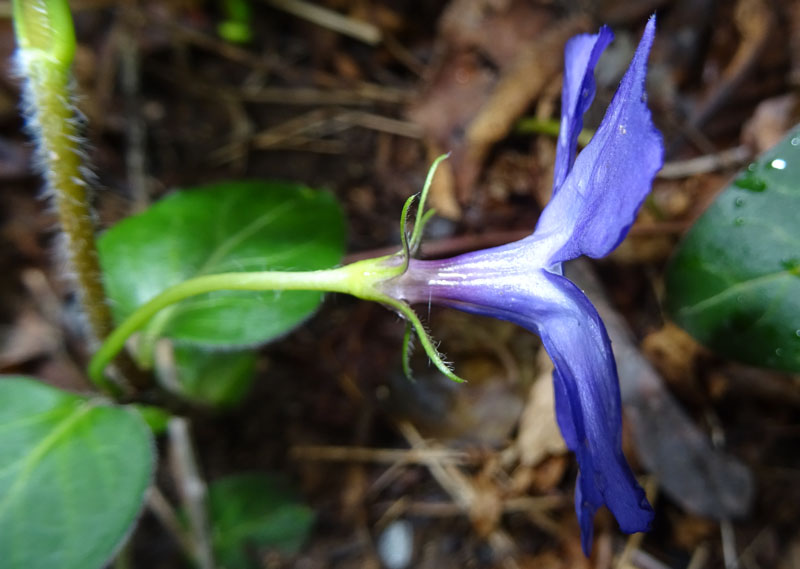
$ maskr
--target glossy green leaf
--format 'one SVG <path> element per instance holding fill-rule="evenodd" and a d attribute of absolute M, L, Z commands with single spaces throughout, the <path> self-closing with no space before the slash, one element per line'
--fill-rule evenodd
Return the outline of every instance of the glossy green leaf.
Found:
<path fill-rule="evenodd" d="M 0 566 L 30 569 L 89 569 L 102 567 L 121 545 L 140 512 L 153 469 L 153 444 L 149 429 L 137 411 L 112 405 L 97 398 L 89 398 L 67 393 L 29 378 L 0 377 Z"/>
<path fill-rule="evenodd" d="M 176 191 L 141 214 L 124 220 L 105 233 L 99 241 L 101 261 L 114 315 L 118 322 L 143 303 L 170 286 L 192 277 L 226 272 L 272 270 L 311 270 L 329 268 L 339 263 L 344 249 L 344 223 L 340 208 L 332 195 L 295 184 L 251 181 L 216 184 L 201 188 Z M 320 292 L 268 292 L 224 291 L 190 298 L 162 311 L 149 325 L 145 335 L 151 338 L 160 336 L 211 347 L 243 347 L 265 342 L 290 330 L 313 312 L 321 300 Z"/>
<path fill-rule="evenodd" d="M 667 272 L 667 306 L 674 319 L 697 339 L 720 354 L 749 364 L 800 372 L 800 221 L 800 127 L 796 127 L 781 143 L 763 155 L 740 174 L 694 225 L 679 248 Z"/>
<path fill-rule="evenodd" d="M 229 569 L 247 569 L 259 567 L 258 554 L 271 549 L 290 554 L 297 552 L 307 538 L 314 520 L 314 512 L 298 500 L 295 492 L 283 477 L 256 473 L 230 476 L 212 483 L 209 488 L 209 506 L 213 535 L 213 544 L 217 563 Z"/>
<path fill-rule="evenodd" d="M 157 371 L 162 379 L 173 374 L 181 395 L 201 403 L 218 407 L 227 407 L 235 405 L 246 395 L 254 378 L 257 355 L 253 350 L 219 351 L 210 351 L 192 346 L 176 346 L 173 351 L 173 360 L 170 364 L 170 369 L 165 369 L 161 366 L 156 366 Z"/>

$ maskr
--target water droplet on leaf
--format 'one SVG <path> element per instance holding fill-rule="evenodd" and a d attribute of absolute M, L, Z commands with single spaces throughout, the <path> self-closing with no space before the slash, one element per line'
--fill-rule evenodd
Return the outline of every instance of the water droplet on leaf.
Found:
<path fill-rule="evenodd" d="M 776 158 L 769 163 L 769 167 L 778 170 L 783 170 L 786 168 L 787 164 L 785 160 L 784 159 Z"/>
<path fill-rule="evenodd" d="M 740 217 L 736 217 L 734 221 L 734 225 L 739 226 L 741 226 L 745 224 L 745 222 L 744 218 Z"/>
<path fill-rule="evenodd" d="M 739 197 L 738 196 L 735 200 L 734 205 L 737 207 L 741 207 L 745 204 L 745 200 L 743 198 Z"/>

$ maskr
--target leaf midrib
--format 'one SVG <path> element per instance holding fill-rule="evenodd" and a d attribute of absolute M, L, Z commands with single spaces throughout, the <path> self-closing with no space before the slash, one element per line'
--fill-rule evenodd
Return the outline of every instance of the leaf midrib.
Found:
<path fill-rule="evenodd" d="M 711 307 L 727 299 L 728 297 L 748 292 L 752 289 L 780 279 L 784 277 L 790 277 L 799 278 L 792 270 L 782 270 L 737 282 L 734 284 L 722 291 L 704 299 L 698 303 L 680 310 L 680 315 L 691 315 Z"/>
<path fill-rule="evenodd" d="M 267 213 L 255 219 L 250 223 L 218 244 L 211 252 L 203 264 L 194 274 L 186 275 L 186 279 L 207 274 L 214 272 L 216 265 L 228 255 L 235 247 L 267 225 L 280 215 L 284 214 L 286 209 L 294 205 L 294 202 L 287 202 L 271 210 Z M 161 317 L 153 328 L 149 323 L 146 328 L 149 334 L 160 335 L 160 331 L 164 330 L 171 320 L 183 311 L 182 303 L 178 303 L 163 309 L 160 313 Z"/>
<path fill-rule="evenodd" d="M 19 472 L 0 503 L 0 519 L 4 516 L 5 512 L 15 495 L 28 478 L 31 471 L 42 459 L 49 450 L 65 436 L 76 423 L 96 407 L 89 402 L 85 402 L 74 410 L 67 416 L 25 456 L 19 461 L 8 466 L 9 470 L 20 464 Z"/>
<path fill-rule="evenodd" d="M 225 257 L 231 251 L 245 240 L 273 221 L 277 217 L 283 214 L 287 208 L 294 205 L 294 202 L 287 202 L 258 217 L 239 231 L 231 235 L 216 246 L 204 263 L 193 276 L 199 276 L 214 270 L 215 264 Z"/>

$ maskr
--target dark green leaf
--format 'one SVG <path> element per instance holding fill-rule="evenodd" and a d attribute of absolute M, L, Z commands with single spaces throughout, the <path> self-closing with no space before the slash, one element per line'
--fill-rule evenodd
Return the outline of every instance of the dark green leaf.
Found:
<path fill-rule="evenodd" d="M 30 569 L 88 569 L 100 567 L 111 558 L 130 530 L 143 503 L 145 492 L 151 480 L 153 464 L 153 442 L 148 428 L 137 411 L 111 405 L 101 400 L 67 393 L 28 378 L 6 377 L 0 380 L 0 531 L 0 566 Z"/>
<path fill-rule="evenodd" d="M 204 350 L 194 346 L 176 346 L 173 351 L 173 360 L 169 369 L 156 368 L 162 380 L 174 373 L 178 391 L 190 399 L 209 405 L 223 407 L 235 405 L 246 395 L 254 377 L 257 356 L 253 350 L 241 350 L 224 352 Z"/>
<path fill-rule="evenodd" d="M 142 417 L 154 435 L 160 435 L 165 433 L 170 419 L 173 418 L 171 414 L 160 407 L 140 404 L 135 404 L 131 407 L 136 410 Z"/>
<path fill-rule="evenodd" d="M 763 155 L 740 174 L 694 225 L 677 252 L 667 272 L 667 306 L 675 320 L 701 342 L 723 355 L 749 364 L 800 372 L 800 195 L 800 128 L 795 128 L 781 143 Z"/>
<path fill-rule="evenodd" d="M 99 241 L 101 261 L 114 316 L 118 322 L 143 303 L 168 287 L 195 276 L 226 272 L 276 270 L 309 270 L 329 268 L 338 264 L 343 253 L 344 224 L 340 208 L 332 195 L 294 184 L 256 181 L 226 183 L 175 192 L 141 214 L 124 220 L 105 233 Z M 264 342 L 285 333 L 310 315 L 320 303 L 321 294 L 317 292 L 235 292 L 225 291 L 193 297 L 164 310 L 148 325 L 147 336 L 164 336 L 185 342 L 214 347 L 242 347 Z"/>
<path fill-rule="evenodd" d="M 258 566 L 258 553 L 268 549 L 273 549 L 289 554 L 297 552 L 309 534 L 314 517 L 313 511 L 298 501 L 293 490 L 282 477 L 259 474 L 242 474 L 219 480 L 209 486 L 209 504 L 215 553 L 218 563 L 230 569 L 247 569 Z"/>

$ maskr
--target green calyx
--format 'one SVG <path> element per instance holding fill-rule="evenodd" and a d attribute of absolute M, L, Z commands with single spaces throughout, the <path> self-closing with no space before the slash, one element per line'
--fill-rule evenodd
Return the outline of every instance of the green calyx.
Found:
<path fill-rule="evenodd" d="M 440 163 L 449 157 L 449 153 L 438 157 L 431 165 L 421 193 L 410 197 L 406 202 L 401 213 L 401 234 L 403 242 L 403 250 L 397 254 L 402 256 L 402 265 L 403 269 L 396 277 L 408 268 L 410 258 L 417 253 L 421 244 L 425 226 L 435 213 L 433 209 L 425 211 L 425 205 L 436 170 Z M 394 308 L 402 316 L 406 319 L 407 326 L 403 341 L 402 362 L 403 370 L 407 378 L 412 379 L 412 373 L 410 363 L 410 357 L 413 345 L 413 338 L 412 331 L 416 333 L 422 347 L 435 367 L 442 373 L 450 379 L 457 382 L 465 382 L 454 373 L 450 365 L 438 350 L 429 333 L 419 318 L 409 305 L 401 300 L 385 297 L 381 302 Z M 417 199 L 419 199 L 413 231 L 409 234 L 407 224 L 411 207 Z"/>
<path fill-rule="evenodd" d="M 76 44 L 71 14 L 66 0 L 13 0 L 13 16 L 15 32 L 23 58 L 45 61 L 63 67 L 69 67 L 74 59 Z"/>

